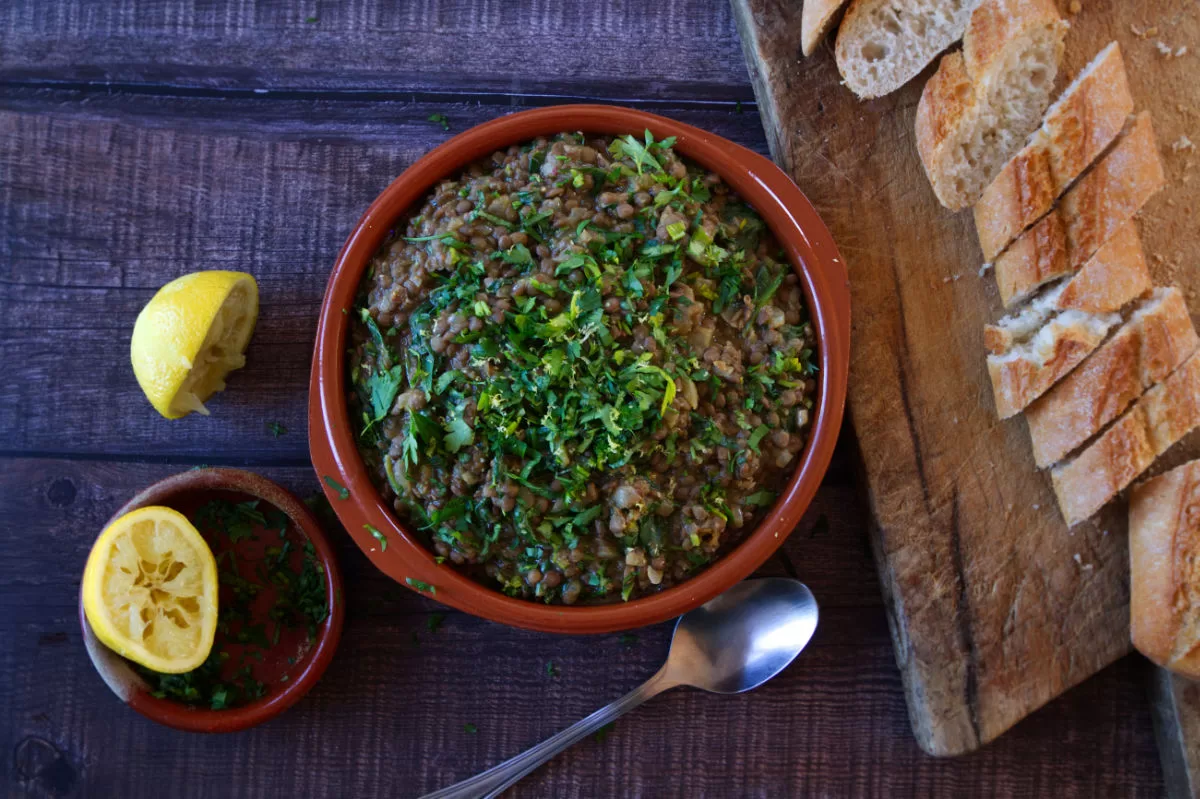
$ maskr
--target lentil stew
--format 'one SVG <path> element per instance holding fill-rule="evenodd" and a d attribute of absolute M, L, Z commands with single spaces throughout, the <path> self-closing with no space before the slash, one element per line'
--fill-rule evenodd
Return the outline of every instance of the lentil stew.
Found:
<path fill-rule="evenodd" d="M 348 374 L 361 451 L 382 494 L 439 557 L 513 596 L 567 604 L 627 600 L 686 580 L 740 540 L 772 502 L 806 443 L 816 387 L 815 342 L 800 283 L 762 219 L 716 176 L 678 158 L 669 139 L 655 142 L 647 132 L 643 139 L 562 134 L 498 152 L 437 186 L 418 211 L 396 225 L 369 266 L 354 319 Z"/>

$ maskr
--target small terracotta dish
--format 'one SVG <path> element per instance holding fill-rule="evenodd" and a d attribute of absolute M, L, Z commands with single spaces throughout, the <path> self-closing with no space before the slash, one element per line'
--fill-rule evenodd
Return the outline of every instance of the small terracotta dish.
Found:
<path fill-rule="evenodd" d="M 146 488 L 117 511 L 107 524 L 134 510 L 149 505 L 165 505 L 179 511 L 193 521 L 212 547 L 221 577 L 221 613 L 211 670 L 207 664 L 188 675 L 170 675 L 167 681 L 132 664 L 102 644 L 91 629 L 80 601 L 79 616 L 89 657 L 110 689 L 124 702 L 147 718 L 177 729 L 199 732 L 234 732 L 258 725 L 280 714 L 308 692 L 327 668 L 340 638 L 344 616 L 340 573 L 329 541 L 304 503 L 275 483 L 252 473 L 236 469 L 206 468 L 180 473 Z M 308 589 L 303 595 L 293 590 L 288 599 L 303 596 L 318 609 L 307 615 L 281 610 L 285 590 L 271 581 L 292 576 Z M 320 599 L 323 594 L 325 614 L 320 621 Z M 189 702 L 183 692 L 199 690 Z"/>
<path fill-rule="evenodd" d="M 828 467 L 842 420 L 849 364 L 850 304 L 847 270 L 824 223 L 798 187 L 772 161 L 711 133 L 656 115 L 616 106 L 566 105 L 519 112 L 484 123 L 455 136 L 414 163 L 373 202 L 350 235 L 333 267 L 318 321 L 309 394 L 309 431 L 312 460 L 335 512 L 363 552 L 388 576 L 448 605 L 488 619 L 520 627 L 562 633 L 600 633 L 639 627 L 677 616 L 713 598 L 753 572 L 783 543 L 810 503 Z M 399 520 L 372 483 L 356 445 L 347 402 L 346 356 L 351 308 L 367 266 L 391 228 L 439 182 L 493 152 L 543 136 L 575 131 L 603 135 L 640 135 L 647 130 L 656 138 L 676 137 L 675 150 L 693 162 L 716 173 L 763 217 L 799 275 L 817 336 L 819 369 L 816 409 L 809 440 L 790 481 L 758 527 L 704 571 L 660 593 L 622 603 L 587 606 L 551 605 L 511 598 L 438 562 L 410 527 Z M 373 534 L 377 531 L 389 544 L 384 549 Z"/>

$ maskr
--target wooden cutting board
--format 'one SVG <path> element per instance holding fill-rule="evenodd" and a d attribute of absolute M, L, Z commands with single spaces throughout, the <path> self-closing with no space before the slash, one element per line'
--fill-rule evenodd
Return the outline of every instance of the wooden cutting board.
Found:
<path fill-rule="evenodd" d="M 928 70 L 903 90 L 882 99 L 862 103 L 840 84 L 830 40 L 810 60 L 800 57 L 800 0 L 732 0 L 774 159 L 790 173 L 827 221 L 849 266 L 854 315 L 849 412 L 858 439 L 875 526 L 872 539 L 914 731 L 922 748 L 938 756 L 967 752 L 991 740 L 1032 711 L 1129 651 L 1127 543 L 1124 500 L 1114 502 L 1094 520 L 1069 532 L 1060 517 L 1047 477 L 1035 469 L 1024 419 L 997 421 L 985 368 L 981 328 L 1001 314 L 994 279 L 978 273 L 982 258 L 969 212 L 951 214 L 937 204 L 918 160 L 913 133 L 914 113 Z M 1200 155 L 1181 136 L 1200 144 L 1200 3 L 1193 0 L 1084 0 L 1072 20 L 1060 88 L 1111 39 L 1121 42 L 1138 110 L 1151 110 L 1170 183 L 1140 214 L 1155 281 L 1183 286 L 1194 316 L 1200 308 L 1200 219 Z M 1200 455 L 1200 437 L 1192 436 L 1172 450 L 1156 469 Z"/>

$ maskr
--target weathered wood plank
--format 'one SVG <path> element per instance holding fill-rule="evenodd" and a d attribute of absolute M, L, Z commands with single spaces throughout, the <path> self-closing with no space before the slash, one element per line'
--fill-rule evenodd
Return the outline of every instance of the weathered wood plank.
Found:
<path fill-rule="evenodd" d="M 855 313 L 848 414 L 862 447 L 875 526 L 874 543 L 916 735 L 926 751 L 945 755 L 970 751 L 1004 732 L 1011 724 L 1128 651 L 1127 561 L 1124 508 L 1117 502 L 1089 523 L 1067 531 L 1046 478 L 1033 462 L 1023 421 L 996 421 L 985 364 L 981 327 L 1001 315 L 994 281 L 977 273 L 982 260 L 969 214 L 952 215 L 936 204 L 914 146 L 913 118 L 923 79 L 880 101 L 860 102 L 841 86 L 829 44 L 810 59 L 798 58 L 800 21 L 792 3 L 781 0 L 733 0 L 774 158 L 786 167 L 822 213 L 848 262 Z M 1200 33 L 1196 6 L 1176 0 L 1137 4 L 1090 0 L 1073 18 L 1062 76 L 1072 76 L 1113 37 L 1121 41 L 1138 107 L 1152 110 L 1163 148 L 1177 140 L 1199 98 L 1186 61 L 1163 58 L 1154 41 L 1133 35 L 1155 24 L 1172 45 L 1194 42 Z M 1195 273 L 1176 269 L 1200 244 L 1194 221 L 1195 190 L 1184 186 L 1189 157 L 1169 153 L 1165 160 L 1172 185 L 1146 208 L 1145 240 L 1157 283 L 1179 282 L 1191 296 L 1197 287 Z M 1194 436 L 1174 454 L 1195 456 L 1200 438 Z"/>
<path fill-rule="evenodd" d="M 302 703 L 268 725 L 232 736 L 198 736 L 163 729 L 120 707 L 90 667 L 77 633 L 75 591 L 89 543 L 107 516 L 138 488 L 174 470 L 160 465 L 0 458 L 0 621 L 0 718 L 0 774 L 12 795 L 161 796 L 165 784 L 176 797 L 286 795 L 415 795 L 472 774 L 524 748 L 628 690 L 653 672 L 666 650 L 671 625 L 647 628 L 629 645 L 616 635 L 590 638 L 523 633 L 450 611 L 436 634 L 426 631 L 427 620 L 440 606 L 388 581 L 338 532 L 348 611 L 343 643 L 326 677 Z M 950 761 L 923 757 L 910 736 L 863 526 L 863 510 L 850 489 L 825 490 L 782 550 L 822 603 L 822 620 L 816 638 L 795 665 L 765 688 L 743 696 L 717 697 L 682 691 L 662 697 L 618 723 L 604 743 L 588 740 L 521 783 L 513 796 L 721 796 L 770 797 L 820 794 L 898 796 L 1158 796 L 1161 792 L 1148 710 L 1140 698 L 1138 661 L 1129 658 L 1064 697 L 980 753 Z M 316 477 L 306 468 L 263 470 L 302 495 L 316 490 Z M 780 574 L 784 564 L 774 558 L 763 571 Z M 557 665 L 559 677 L 548 677 L 546 663 Z"/>
<path fill-rule="evenodd" d="M 37 84 L 49 81 L 101 86 L 114 84 L 197 89 L 249 89 L 417 93 L 441 99 L 514 94 L 569 96 L 640 102 L 650 99 L 734 102 L 749 99 L 749 88 L 728 5 L 712 0 L 680 0 L 670 3 L 572 4 L 531 0 L 518 3 L 483 0 L 396 3 L 385 0 L 307 3 L 222 0 L 211 3 L 182 5 L 166 0 L 100 4 L 79 0 L 49 3 L 38 0 L 13 0 L 0 5 L 0 83 Z"/>
<path fill-rule="evenodd" d="M 232 101 L 167 98 L 94 97 L 38 92 L 0 98 L 0 107 L 12 102 L 29 112 L 0 111 L 0 336 L 11 345 L 0 349 L 0 427 L 6 434 L 0 451 L 208 457 L 241 460 L 306 457 L 305 421 L 312 334 L 329 269 L 347 234 L 375 195 L 419 156 L 449 135 L 507 111 L 502 107 L 252 100 Z M 212 401 L 213 417 L 169 422 L 158 417 L 142 397 L 125 355 L 136 314 L 158 287 L 180 274 L 203 269 L 234 269 L 251 272 L 259 282 L 262 306 L 246 369 L 232 375 L 229 390 Z M 672 115 L 753 147 L 763 147 L 756 115 L 679 108 Z M 449 134 L 426 118 L 433 112 L 448 113 L 454 128 Z M 276 440 L 267 429 L 270 422 L 283 423 L 290 433 Z"/>

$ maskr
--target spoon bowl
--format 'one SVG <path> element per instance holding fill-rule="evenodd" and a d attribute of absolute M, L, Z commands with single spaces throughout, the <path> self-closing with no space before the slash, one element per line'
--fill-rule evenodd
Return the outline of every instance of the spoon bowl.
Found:
<path fill-rule="evenodd" d="M 702 606 L 680 617 L 676 625 L 665 669 L 676 685 L 687 685 L 720 694 L 739 693 L 756 688 L 786 668 L 810 641 L 817 625 L 818 609 L 815 598 L 804 583 L 784 578 L 766 578 L 743 582 Z"/>
<path fill-rule="evenodd" d="M 741 693 L 759 686 L 785 669 L 811 640 L 818 621 L 818 605 L 806 585 L 786 578 L 766 578 L 742 582 L 723 594 L 678 618 L 666 664 L 651 678 L 632 692 L 513 758 L 467 780 L 426 795 L 423 799 L 474 799 L 494 797 L 558 753 L 610 723 L 658 693 L 683 685 L 721 694 Z"/>

